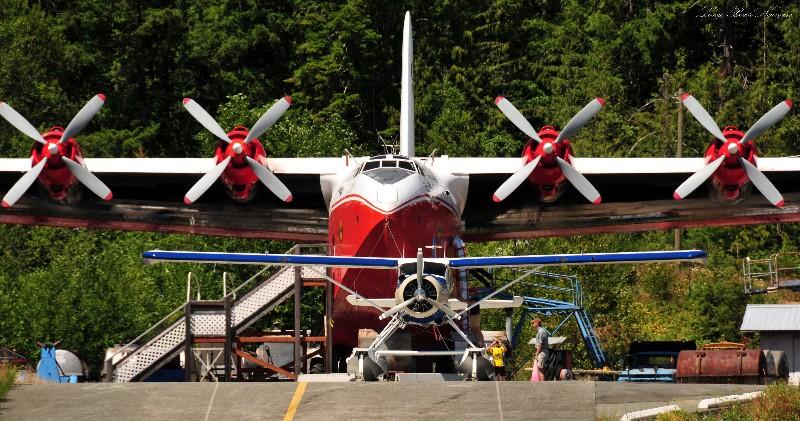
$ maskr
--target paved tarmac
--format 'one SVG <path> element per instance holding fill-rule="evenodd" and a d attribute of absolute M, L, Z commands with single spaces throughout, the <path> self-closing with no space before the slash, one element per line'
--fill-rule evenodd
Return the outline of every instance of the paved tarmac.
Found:
<path fill-rule="evenodd" d="M 694 410 L 701 399 L 761 390 L 763 386 L 741 385 L 669 384 L 621 384 L 610 382 L 571 381 L 541 383 L 519 382 L 412 382 L 350 383 L 131 383 L 124 384 L 90 383 L 71 385 L 16 385 L 0 404 L 0 420 L 35 420 L 48 419 L 71 420 L 218 420 L 222 419 L 255 420 L 287 419 L 287 414 L 297 420 L 415 420 L 432 419 L 465 420 L 469 419 L 518 420 L 529 419 L 588 420 L 604 417 L 615 419 L 628 412 L 675 403 L 686 410 Z"/>

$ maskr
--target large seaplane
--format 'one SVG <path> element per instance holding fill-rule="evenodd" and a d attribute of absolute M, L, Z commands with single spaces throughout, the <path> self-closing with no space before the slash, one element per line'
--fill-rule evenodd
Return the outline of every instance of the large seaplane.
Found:
<path fill-rule="evenodd" d="M 317 269 L 317 274 L 335 285 L 333 312 L 335 323 L 333 342 L 340 352 L 351 353 L 347 370 L 360 379 L 378 379 L 387 371 L 390 357 L 417 357 L 415 369 L 429 371 L 436 360 L 438 370 L 447 370 L 448 355 L 453 369 L 458 368 L 473 378 L 482 378 L 488 365 L 475 338 L 464 332 L 460 323 L 473 307 L 494 308 L 519 306 L 521 299 L 495 300 L 495 296 L 544 266 L 561 265 L 690 261 L 704 261 L 705 253 L 699 250 L 631 253 L 607 253 L 489 257 L 465 257 L 460 218 L 466 205 L 468 176 L 440 165 L 433 159 L 417 159 L 414 155 L 414 123 L 412 81 L 411 15 L 406 13 L 403 36 L 400 148 L 399 154 L 387 154 L 360 160 L 348 157 L 336 171 L 321 174 L 321 188 L 329 210 L 328 236 L 329 256 L 234 253 L 208 253 L 177 251 L 149 251 L 142 254 L 147 262 L 192 262 L 323 267 L 332 268 L 331 275 Z M 526 147 L 527 163 L 499 190 L 506 195 L 532 173 L 536 183 L 540 174 L 547 174 L 548 188 L 539 184 L 549 199 L 561 189 L 558 183 L 568 180 L 593 202 L 600 201 L 597 193 L 570 163 L 568 136 L 586 123 L 603 105 L 599 98 L 588 105 L 559 134 L 549 125 L 532 138 L 539 139 L 536 151 Z M 515 267 L 527 268 L 523 275 L 476 302 L 468 303 L 467 268 Z M 240 137 L 243 144 L 236 151 L 237 140 L 231 139 L 225 155 L 218 151 L 215 172 L 202 178 L 215 177 L 232 162 L 233 156 L 246 150 L 246 141 L 262 131 L 254 130 Z M 192 114 L 226 143 L 224 132 L 206 113 L 195 108 Z M 358 347 L 359 329 L 372 329 L 379 333 L 367 347 Z M 506 100 L 497 103 L 508 116 L 519 114 Z M 282 201 L 292 196 L 281 189 L 270 188 Z M 247 161 L 251 167 L 260 168 L 262 164 Z M 201 179 L 195 188 L 209 185 Z M 199 196 L 187 194 L 187 203 Z M 262 180 L 269 188 L 274 179 Z"/>
<path fill-rule="evenodd" d="M 338 288 L 334 305 L 334 342 L 347 352 L 357 346 L 358 328 L 384 332 L 377 338 L 384 340 L 402 327 L 417 327 L 411 345 L 419 348 L 442 342 L 430 327 L 443 325 L 462 337 L 453 321 L 465 316 L 468 288 L 464 268 L 481 267 L 689 260 L 703 259 L 702 251 L 477 258 L 466 258 L 464 211 L 491 208 L 501 202 L 557 201 L 571 186 L 593 206 L 602 202 L 600 192 L 610 184 L 592 183 L 607 176 L 639 181 L 672 179 L 693 174 L 673 195 L 681 199 L 707 181 L 712 196 L 732 203 L 746 197 L 751 183 L 776 207 L 784 201 L 763 173 L 780 175 L 800 170 L 797 158 L 757 158 L 752 140 L 778 122 L 792 106 L 785 100 L 756 122 L 745 134 L 730 126 L 721 131 L 691 95 L 682 98 L 689 111 L 716 137 L 703 158 L 578 158 L 573 155 L 571 139 L 605 106 L 605 100 L 596 97 L 559 130 L 549 124 L 537 131 L 508 99 L 499 96 L 494 102 L 502 113 L 529 138 L 520 158 L 415 157 L 411 22 L 407 13 L 403 30 L 400 139 L 399 152 L 371 157 L 301 158 L 272 158 L 259 140 L 292 104 L 289 96 L 278 100 L 250 129 L 239 125 L 226 132 L 194 99 L 184 99 L 184 107 L 198 122 L 220 140 L 213 158 L 83 158 L 74 137 L 91 119 L 106 99 L 100 94 L 89 102 L 64 131 L 56 127 L 42 134 L 7 104 L 0 102 L 0 115 L 35 142 L 30 159 L 0 159 L 0 174 L 19 181 L 13 184 L 2 203 L 9 209 L 0 214 L 0 222 L 40 224 L 54 214 L 66 213 L 53 224 L 313 240 L 325 235 L 330 256 L 309 257 L 274 255 L 146 253 L 148 260 L 219 261 L 260 264 L 327 265 L 333 268 L 330 279 Z M 244 207 L 234 207 L 230 217 L 198 221 L 205 201 L 215 200 L 208 191 L 219 185 L 236 202 L 253 202 L 262 184 L 278 200 L 276 205 L 294 209 L 304 206 L 324 208 L 328 221 L 319 234 L 309 235 L 295 227 L 273 228 L 259 206 L 257 225 L 233 229 Z M 107 212 L 86 197 L 82 200 L 91 206 L 52 206 L 37 212 L 37 200 L 26 204 L 24 194 L 37 179 L 50 200 L 66 204 L 77 201 L 78 181 L 106 201 L 112 193 L 94 174 L 99 174 L 113 186 L 122 185 Z M 489 298 L 481 307 L 514 305 Z M 643 189 L 617 188 L 635 198 Z M 504 232 L 502 238 L 519 238 L 523 232 Z M 154 212 L 155 203 L 178 203 Z M 569 225 L 560 232 L 576 234 L 576 226 Z M 716 216 L 726 224 L 738 223 L 727 216 Z M 22 206 L 30 216 L 13 213 Z M 113 214 L 108 224 L 101 221 L 109 212 Z M 170 199 L 176 185 L 181 191 Z M 466 341 L 467 348 L 474 348 L 475 342 Z M 177 214 L 189 217 L 168 219 Z"/>

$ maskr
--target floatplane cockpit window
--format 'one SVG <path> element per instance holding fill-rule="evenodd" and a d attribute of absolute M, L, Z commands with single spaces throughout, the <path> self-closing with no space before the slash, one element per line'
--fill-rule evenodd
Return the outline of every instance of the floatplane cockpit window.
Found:
<path fill-rule="evenodd" d="M 394 158 L 403 158 L 405 157 L 380 155 L 373 157 L 363 165 L 361 171 L 364 172 L 374 170 L 380 168 L 398 168 L 412 172 L 416 172 L 417 168 L 413 161 L 406 159 L 391 159 Z"/>

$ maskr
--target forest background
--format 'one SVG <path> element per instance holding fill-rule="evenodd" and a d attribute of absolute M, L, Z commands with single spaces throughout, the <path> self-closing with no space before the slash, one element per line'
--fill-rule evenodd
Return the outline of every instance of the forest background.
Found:
<path fill-rule="evenodd" d="M 401 29 L 405 10 L 413 12 L 417 155 L 436 153 L 454 156 L 518 156 L 526 139 L 498 111 L 492 100 L 501 94 L 511 99 L 535 126 L 562 125 L 593 97 L 603 96 L 609 105 L 572 140 L 578 157 L 675 157 L 679 90 L 692 92 L 721 125 L 747 126 L 784 98 L 798 99 L 800 91 L 800 5 L 795 1 L 550 1 L 546 0 L 338 1 L 38 1 L 0 0 L 0 96 L 42 130 L 54 124 L 65 125 L 78 109 L 98 91 L 107 94 L 107 104 L 78 138 L 87 157 L 199 157 L 211 155 L 215 141 L 181 108 L 181 98 L 192 97 L 218 117 L 223 127 L 252 123 L 276 98 L 291 94 L 294 105 L 264 139 L 271 156 L 339 156 L 346 147 L 355 154 L 374 154 L 398 139 Z M 35 341 L 58 341 L 86 358 L 97 373 L 105 347 L 132 339 L 185 300 L 186 273 L 191 270 L 200 281 L 204 299 L 220 298 L 222 270 L 231 272 L 236 283 L 255 273 L 254 268 L 190 265 L 143 265 L 139 253 L 152 248 L 255 252 L 288 250 L 290 243 L 210 237 L 2 225 L 0 231 L 0 344 L 36 357 Z M 686 230 L 682 234 L 682 247 L 708 250 L 708 267 L 677 265 L 588 267 L 559 270 L 581 279 L 587 307 L 613 366 L 619 366 L 626 347 L 632 340 L 741 340 L 739 326 L 746 302 L 797 300 L 795 294 L 745 297 L 740 274 L 743 257 L 763 258 L 777 252 L 796 252 L 800 227 L 796 224 Z M 629 251 L 673 248 L 673 232 L 540 239 L 468 245 L 470 255 Z M 757 141 L 762 156 L 791 156 L 800 152 L 800 121 L 794 111 Z M 0 149 L 6 157 L 27 157 L 31 141 L 3 122 L 0 126 Z M 701 156 L 710 137 L 687 112 L 683 156 Z M 304 301 L 304 327 L 318 326 L 319 298 L 311 293 Z M 280 308 L 263 323 L 264 328 L 290 326 L 291 305 Z M 502 313 L 486 312 L 485 328 L 502 329 Z M 576 347 L 579 366 L 589 366 L 582 344 Z M 537 296 L 535 287 L 523 284 L 514 292 Z M 577 336 L 573 321 L 562 332 Z M 551 329 L 559 320 L 551 316 L 545 322 Z"/>

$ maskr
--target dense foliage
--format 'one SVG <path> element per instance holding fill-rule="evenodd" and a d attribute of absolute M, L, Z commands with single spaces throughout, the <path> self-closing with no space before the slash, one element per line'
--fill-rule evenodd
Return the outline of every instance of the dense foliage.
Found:
<path fill-rule="evenodd" d="M 562 125 L 591 98 L 602 95 L 610 105 L 574 139 L 578 156 L 673 156 L 675 152 L 677 96 L 680 89 L 691 91 L 722 124 L 749 125 L 775 104 L 800 93 L 800 7 L 796 2 L 656 1 L 453 0 L 439 1 L 340 0 L 259 2 L 222 0 L 214 2 L 101 0 L 52 1 L 0 0 L 0 96 L 41 129 L 65 123 L 96 92 L 106 92 L 109 102 L 79 138 L 88 157 L 209 156 L 213 140 L 180 106 L 181 97 L 194 97 L 226 126 L 253 123 L 262 110 L 282 95 L 292 95 L 295 105 L 265 138 L 272 156 L 303 156 L 378 152 L 398 139 L 401 26 L 404 10 L 412 10 L 415 35 L 415 81 L 417 154 L 512 156 L 519 154 L 525 139 L 492 104 L 496 94 L 508 96 L 535 125 Z M 4 226 L 0 228 L 0 344 L 33 354 L 35 340 L 58 340 L 97 363 L 104 347 L 135 336 L 183 301 L 186 271 L 192 270 L 204 281 L 203 290 L 219 294 L 221 268 L 167 265 L 144 267 L 137 255 L 147 248 L 258 251 L 284 251 L 289 244 L 197 237 Z M 707 249 L 712 257 L 706 269 L 685 266 L 591 267 L 570 269 L 583 280 L 586 300 L 604 344 L 618 357 L 633 339 L 736 339 L 745 301 L 737 275 L 741 258 L 797 250 L 798 226 L 789 225 L 685 231 L 683 246 Z M 645 234 L 523 241 L 472 246 L 471 254 L 663 249 L 672 247 L 672 233 Z M 800 120 L 792 114 L 758 140 L 763 156 L 795 155 L 800 148 Z M 9 158 L 26 156 L 31 141 L 3 122 L 0 126 L 0 147 Z M 709 136 L 699 124 L 687 117 L 683 154 L 699 157 Z M 499 316 L 485 317 L 491 328 L 503 326 Z M 237 267 L 238 280 L 251 274 Z"/>

